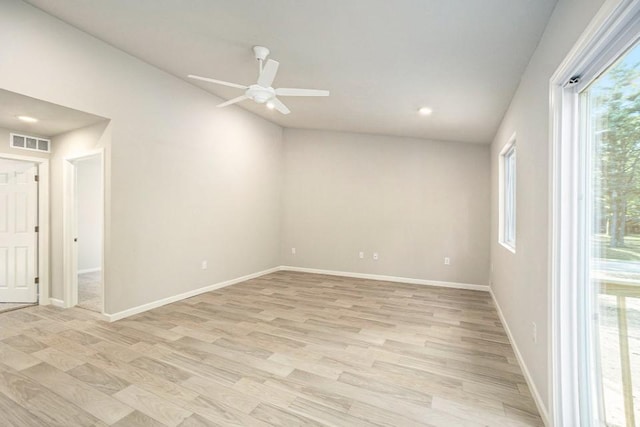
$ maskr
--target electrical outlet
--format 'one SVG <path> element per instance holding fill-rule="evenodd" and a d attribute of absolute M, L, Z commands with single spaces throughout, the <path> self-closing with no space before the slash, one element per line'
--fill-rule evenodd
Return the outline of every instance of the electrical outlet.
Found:
<path fill-rule="evenodd" d="M 379 256 L 377 252 L 374 252 L 373 254 L 373 258 L 374 260 L 378 260 L 379 258 Z"/>
<path fill-rule="evenodd" d="M 296 255 L 296 248 L 294 247 L 291 248 L 291 253 L 294 255 Z"/>
<path fill-rule="evenodd" d="M 444 264 L 446 265 L 450 265 L 450 259 L 449 257 L 445 257 L 444 260 Z"/>
<path fill-rule="evenodd" d="M 202 270 L 206 270 L 208 268 L 208 264 L 207 260 L 203 260 L 201 263 L 201 268 Z"/>
<path fill-rule="evenodd" d="M 532 339 L 534 343 L 537 343 L 537 326 L 535 322 L 532 322 Z"/>
<path fill-rule="evenodd" d="M 360 259 L 364 259 L 365 254 L 363 254 L 365 253 L 361 251 L 360 253 L 359 251 L 359 257 Z"/>

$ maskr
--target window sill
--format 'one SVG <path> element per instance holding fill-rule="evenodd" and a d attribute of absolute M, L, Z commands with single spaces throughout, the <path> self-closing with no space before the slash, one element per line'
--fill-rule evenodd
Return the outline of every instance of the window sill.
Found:
<path fill-rule="evenodd" d="M 514 254 L 516 253 L 516 250 L 514 246 L 511 246 L 503 242 L 499 241 L 499 243 L 501 246 L 509 251 Z"/>

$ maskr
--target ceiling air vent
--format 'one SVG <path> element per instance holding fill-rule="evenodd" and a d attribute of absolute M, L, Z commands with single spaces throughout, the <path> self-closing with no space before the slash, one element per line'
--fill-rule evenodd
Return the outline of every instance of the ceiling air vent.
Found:
<path fill-rule="evenodd" d="M 50 151 L 50 147 L 51 141 L 48 139 L 39 138 L 39 137 L 10 133 L 10 146 L 13 148 L 23 149 L 33 151 L 47 152 L 48 154 Z"/>

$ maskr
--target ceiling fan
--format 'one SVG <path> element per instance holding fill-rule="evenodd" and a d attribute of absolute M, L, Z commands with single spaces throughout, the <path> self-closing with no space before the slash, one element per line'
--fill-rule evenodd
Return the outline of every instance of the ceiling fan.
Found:
<path fill-rule="evenodd" d="M 289 88 L 279 88 L 275 89 L 271 86 L 275 78 L 279 66 L 279 62 L 270 59 L 265 63 L 266 58 L 270 52 L 268 48 L 261 46 L 254 46 L 253 49 L 255 56 L 259 63 L 259 74 L 257 83 L 249 86 L 214 79 L 195 75 L 188 75 L 189 78 L 213 83 L 245 90 L 245 94 L 217 105 L 217 107 L 225 107 L 237 103 L 246 99 L 250 99 L 260 104 L 266 104 L 268 108 L 273 109 L 274 108 L 283 114 L 290 114 L 289 108 L 276 97 L 279 96 L 329 96 L 329 90 L 324 90 Z"/>

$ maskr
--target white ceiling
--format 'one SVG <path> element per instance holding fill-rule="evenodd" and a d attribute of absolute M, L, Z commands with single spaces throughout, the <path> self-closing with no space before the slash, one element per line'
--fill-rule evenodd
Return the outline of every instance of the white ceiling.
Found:
<path fill-rule="evenodd" d="M 13 131 L 27 133 L 34 136 L 49 137 L 100 122 L 107 119 L 87 113 L 65 107 L 15 93 L 0 89 L 0 127 Z M 17 116 L 27 116 L 39 119 L 38 123 L 26 123 L 18 119 Z"/>
<path fill-rule="evenodd" d="M 292 113 L 287 117 L 246 100 L 241 106 L 285 127 L 326 129 L 482 143 L 491 141 L 557 0 L 191 0 L 187 1 L 165 0 L 27 0 L 33 5 L 145 61 L 186 80 L 186 74 L 196 74 L 246 84 L 255 83 L 257 68 L 251 50 L 252 45 L 261 44 L 271 48 L 271 58 L 281 62 L 274 86 L 331 89 L 330 98 L 284 98 Z M 227 99 L 241 95 L 241 90 L 190 81 L 206 90 Z M 430 118 L 418 116 L 416 111 L 419 106 L 429 106 L 435 111 Z"/>

